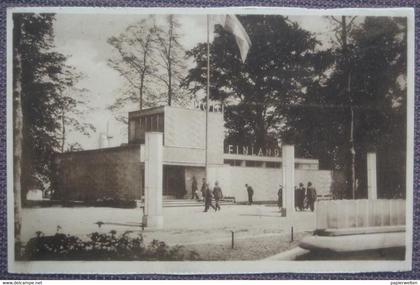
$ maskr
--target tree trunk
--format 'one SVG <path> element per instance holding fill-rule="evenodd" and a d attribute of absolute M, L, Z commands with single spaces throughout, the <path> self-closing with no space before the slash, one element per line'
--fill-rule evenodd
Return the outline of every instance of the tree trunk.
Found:
<path fill-rule="evenodd" d="M 65 144 L 66 129 L 65 128 L 65 115 L 64 108 L 63 106 L 62 113 L 62 117 L 61 115 L 62 123 L 62 136 L 61 149 L 61 153 L 63 153 L 64 152 Z"/>
<path fill-rule="evenodd" d="M 356 195 L 356 179 L 355 166 L 356 162 L 355 159 L 356 155 L 354 143 L 354 113 L 353 100 L 351 92 L 351 71 L 349 68 L 350 64 L 348 52 L 347 38 L 348 34 L 347 29 L 346 16 L 342 16 L 341 26 L 342 32 L 342 47 L 345 66 L 346 88 L 346 94 L 348 99 L 349 107 L 350 118 L 349 125 L 349 144 L 350 164 L 351 192 L 352 199 L 355 199 Z"/>
<path fill-rule="evenodd" d="M 257 150 L 260 148 L 266 149 L 266 134 L 264 118 L 263 112 L 263 108 L 259 106 L 255 108 L 257 109 L 256 119 L 255 130 L 256 139 L 255 146 Z"/>
<path fill-rule="evenodd" d="M 172 102 L 172 77 L 171 62 L 169 58 L 168 67 L 168 105 L 171 106 Z"/>
<path fill-rule="evenodd" d="M 144 87 L 144 83 L 146 75 L 147 71 L 148 72 L 147 60 L 149 53 L 150 45 L 152 38 L 151 40 L 151 35 L 150 32 L 147 36 L 146 42 L 144 46 L 143 57 L 143 67 L 142 71 L 140 75 L 140 81 L 139 100 L 139 105 L 141 111 L 143 108 Z"/>
<path fill-rule="evenodd" d="M 139 100 L 139 107 L 141 111 L 143 108 L 143 96 L 144 82 L 145 74 L 146 70 L 144 70 L 141 75 L 140 81 Z"/>
<path fill-rule="evenodd" d="M 22 160 L 23 123 L 22 104 L 22 57 L 20 48 L 21 32 L 21 21 L 18 16 L 14 16 L 14 56 L 13 89 L 13 138 L 14 136 L 13 145 L 13 183 L 14 205 L 14 226 L 15 248 L 15 258 L 20 256 L 22 246 L 21 235 L 22 220 L 21 213 L 21 207 L 22 203 L 21 196 L 22 191 L 21 186 Z"/>
<path fill-rule="evenodd" d="M 173 17 L 174 16 L 170 15 L 169 22 L 169 34 L 168 53 L 167 57 L 168 67 L 168 105 L 171 106 L 172 102 L 172 60 L 171 56 L 172 42 L 173 33 L 174 25 L 173 21 L 174 21 Z"/>
<path fill-rule="evenodd" d="M 355 199 L 356 197 L 357 184 L 356 183 L 356 154 L 354 142 L 354 115 L 355 117 L 354 110 L 354 109 L 352 101 L 351 99 L 350 112 L 350 134 L 349 138 L 350 146 L 351 166 L 351 179 L 352 195 L 352 199 Z M 349 71 L 348 78 L 348 92 L 350 92 L 351 77 L 351 73 Z"/>

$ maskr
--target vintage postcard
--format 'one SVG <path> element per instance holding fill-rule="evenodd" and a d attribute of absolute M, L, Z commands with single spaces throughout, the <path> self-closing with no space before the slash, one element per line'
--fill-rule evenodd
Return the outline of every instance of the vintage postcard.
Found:
<path fill-rule="evenodd" d="M 8 8 L 7 66 L 9 271 L 23 273 L 92 273 L 115 274 L 140 273 L 185 274 L 296 272 L 357 272 L 410 270 L 412 258 L 414 91 L 414 14 L 413 9 L 349 9 L 333 10 L 269 8 L 52 8 Z"/>

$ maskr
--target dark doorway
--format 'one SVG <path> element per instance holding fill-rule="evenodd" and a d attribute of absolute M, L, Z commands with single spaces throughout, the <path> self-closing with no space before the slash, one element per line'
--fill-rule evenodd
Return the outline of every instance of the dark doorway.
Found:
<path fill-rule="evenodd" d="M 182 199 L 186 195 L 185 178 L 185 168 L 180 166 L 175 166 L 163 165 L 163 195 L 169 198 L 173 198 Z"/>

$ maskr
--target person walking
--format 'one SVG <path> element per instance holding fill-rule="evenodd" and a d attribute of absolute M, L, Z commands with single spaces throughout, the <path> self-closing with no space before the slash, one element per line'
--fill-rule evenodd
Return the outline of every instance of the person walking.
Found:
<path fill-rule="evenodd" d="M 254 191 L 252 187 L 250 185 L 246 184 L 245 185 L 247 191 L 248 197 L 248 205 L 252 205 L 253 201 L 253 197 Z"/>
<path fill-rule="evenodd" d="M 199 200 L 198 191 L 198 186 L 197 181 L 195 176 L 193 176 L 192 179 L 192 183 L 191 187 L 192 191 L 192 198 L 190 199 L 194 199 Z"/>
<path fill-rule="evenodd" d="M 309 183 L 308 181 L 307 188 L 307 196 L 309 207 L 312 212 L 314 211 L 314 205 L 317 198 L 317 193 L 315 188 L 310 181 Z"/>
<path fill-rule="evenodd" d="M 282 194 L 283 196 L 283 186 L 281 185 L 280 184 L 279 189 L 277 194 L 278 196 L 278 207 L 281 208 L 283 207 Z"/>
<path fill-rule="evenodd" d="M 205 200 L 206 188 L 206 178 L 202 178 L 202 184 L 200 192 L 201 190 L 201 197 L 203 200 L 203 201 Z M 207 186 L 208 188 L 208 185 Z"/>
<path fill-rule="evenodd" d="M 221 209 L 220 204 L 220 200 L 223 199 L 223 195 L 222 190 L 218 183 L 218 181 L 216 181 L 213 190 L 213 197 L 214 195 L 216 211 Z"/>
<path fill-rule="evenodd" d="M 214 205 L 212 204 L 212 200 L 213 196 L 212 193 L 209 188 L 209 186 L 206 182 L 205 186 L 205 190 L 204 195 L 205 207 L 204 212 L 207 212 L 210 207 L 212 207 L 216 212 L 216 209 Z"/>
<path fill-rule="evenodd" d="M 303 211 L 304 209 L 305 192 L 305 188 L 303 183 L 299 183 L 298 194 L 298 207 L 299 211 Z"/>

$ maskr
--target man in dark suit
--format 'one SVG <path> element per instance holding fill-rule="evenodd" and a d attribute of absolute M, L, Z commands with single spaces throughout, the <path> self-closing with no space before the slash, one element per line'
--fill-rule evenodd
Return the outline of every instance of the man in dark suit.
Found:
<path fill-rule="evenodd" d="M 197 181 L 195 176 L 193 176 L 192 179 L 192 183 L 191 187 L 192 191 L 192 198 L 190 199 L 194 199 L 199 200 L 198 193 L 197 194 L 198 190 L 198 186 Z"/>
<path fill-rule="evenodd" d="M 209 188 L 209 186 L 206 182 L 205 187 L 205 192 L 204 196 L 205 206 L 204 212 L 207 212 L 210 207 L 212 207 L 216 212 L 216 209 L 214 205 L 212 204 L 212 200 L 213 196 L 212 193 Z"/>
<path fill-rule="evenodd" d="M 309 207 L 312 212 L 314 211 L 314 204 L 317 198 L 317 195 L 316 190 L 313 186 L 311 182 L 308 182 L 307 187 L 307 198 Z"/>
<path fill-rule="evenodd" d="M 247 191 L 248 197 L 248 204 L 251 205 L 252 205 L 253 201 L 253 196 L 254 192 L 252 187 L 250 185 L 246 184 L 245 185 Z"/>
<path fill-rule="evenodd" d="M 297 207 L 299 211 L 303 211 L 304 209 L 304 204 L 305 194 L 306 190 L 303 184 L 304 183 L 299 183 L 299 188 L 297 190 Z"/>
<path fill-rule="evenodd" d="M 278 194 L 277 192 L 278 196 L 278 207 L 281 208 L 283 207 L 282 194 L 283 196 L 283 187 L 281 184 L 279 187 Z"/>
<path fill-rule="evenodd" d="M 206 182 L 206 178 L 202 178 L 202 184 L 200 192 L 201 190 L 201 196 L 203 200 L 204 201 L 205 201 L 206 187 L 208 188 L 208 186 Z"/>
<path fill-rule="evenodd" d="M 222 190 L 218 183 L 218 181 L 216 181 L 213 190 L 213 197 L 214 195 L 216 211 L 221 209 L 220 204 L 220 200 L 223 199 L 223 195 Z"/>

